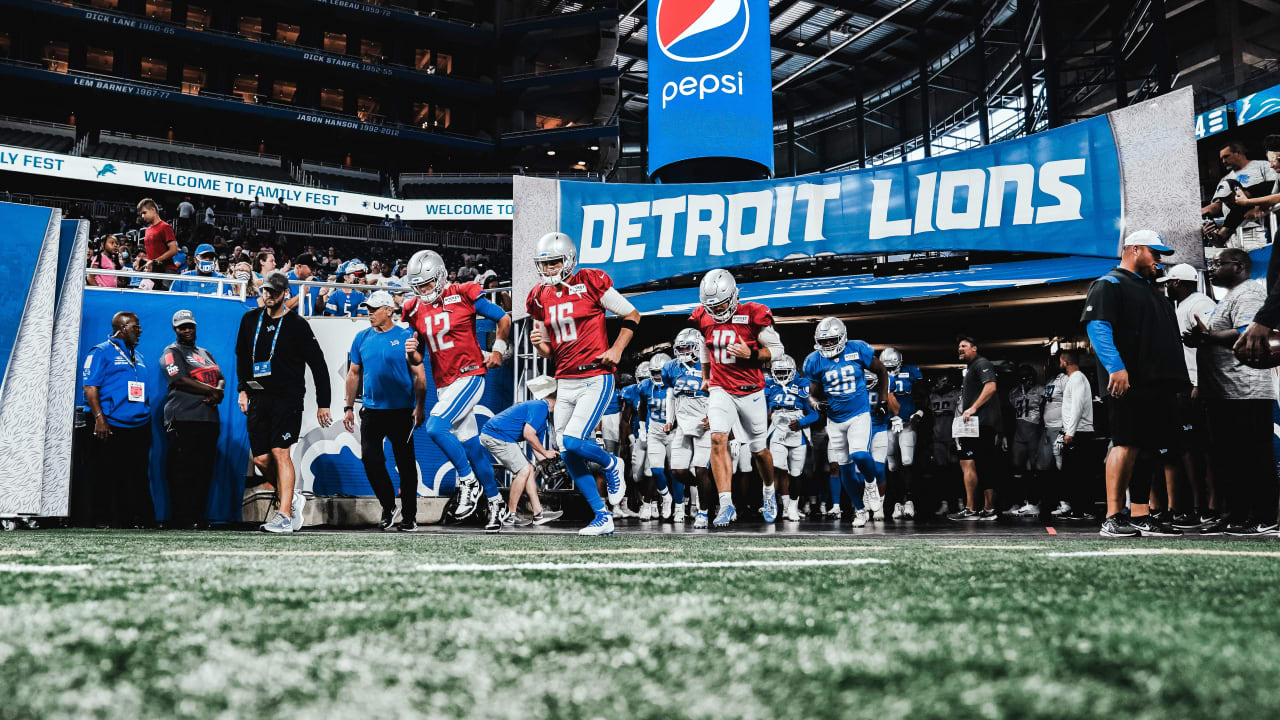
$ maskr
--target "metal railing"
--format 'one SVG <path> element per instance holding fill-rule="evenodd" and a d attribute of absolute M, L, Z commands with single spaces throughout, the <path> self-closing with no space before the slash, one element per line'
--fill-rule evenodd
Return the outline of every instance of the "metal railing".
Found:
<path fill-rule="evenodd" d="M 246 217 L 228 213 L 214 213 L 218 226 L 257 230 L 273 230 L 282 234 L 391 243 L 492 251 L 510 251 L 510 238 L 503 236 L 446 231 L 420 230 L 408 228 L 397 229 L 379 225 L 320 221 L 289 218 L 257 217 Z"/>
<path fill-rule="evenodd" d="M 555 178 L 569 178 L 573 179 L 588 178 L 599 178 L 601 174 L 592 172 L 525 173 L 499 172 L 471 172 L 467 173 L 403 173 L 399 175 L 401 185 L 416 183 L 425 183 L 435 180 L 477 178 L 509 178 L 519 174 L 526 177 Z"/>
<path fill-rule="evenodd" d="M 162 150 L 167 148 L 187 149 L 218 153 L 218 157 L 247 162 L 266 165 L 263 161 L 268 161 L 278 167 L 282 161 L 280 156 L 267 153 L 259 153 L 204 144 L 173 140 L 116 131 L 101 130 L 99 144 L 103 143 Z M 133 141 L 140 144 L 134 145 L 127 142 L 111 143 L 110 139 Z"/>

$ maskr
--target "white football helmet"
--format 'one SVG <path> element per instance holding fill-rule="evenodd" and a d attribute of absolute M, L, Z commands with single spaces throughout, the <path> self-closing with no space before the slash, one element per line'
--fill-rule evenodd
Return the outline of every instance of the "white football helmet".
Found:
<path fill-rule="evenodd" d="M 416 294 L 428 303 L 434 303 L 440 296 L 445 288 L 448 281 L 448 271 L 443 260 L 439 254 L 431 250 L 420 250 L 411 257 L 407 264 L 405 280 Z"/>
<path fill-rule="evenodd" d="M 786 385 L 792 382 L 796 375 L 796 364 L 793 358 L 786 353 L 772 360 L 770 371 L 775 381 L 782 385 Z"/>
<path fill-rule="evenodd" d="M 649 367 L 650 377 L 656 382 L 660 383 L 662 371 L 665 365 L 673 359 L 665 353 L 657 353 L 650 358 L 649 363 Z"/>
<path fill-rule="evenodd" d="M 534 261 L 539 281 L 545 286 L 554 286 L 566 281 L 576 272 L 576 244 L 566 233 L 552 232 L 542 236 L 537 242 L 534 254 Z M 560 266 L 558 270 L 545 270 L 544 266 L 559 262 Z"/>
<path fill-rule="evenodd" d="M 715 321 L 721 323 L 729 321 L 737 310 L 739 299 L 739 295 L 736 281 L 732 274 L 723 269 L 714 269 L 706 274 L 701 280 L 699 288 L 699 297 L 702 305 Z"/>
<path fill-rule="evenodd" d="M 848 338 L 846 327 L 842 321 L 834 317 L 827 317 L 820 321 L 815 330 L 815 348 L 825 358 L 835 358 L 843 352 Z"/>
<path fill-rule="evenodd" d="M 644 361 L 637 366 L 636 373 L 636 381 L 640 382 L 650 377 L 650 364 L 648 361 Z"/>
<path fill-rule="evenodd" d="M 702 335 L 695 328 L 685 328 L 678 333 L 675 339 L 673 347 L 677 360 L 684 364 L 689 365 L 699 362 L 703 343 Z"/>
<path fill-rule="evenodd" d="M 898 372 L 901 368 L 903 364 L 903 359 L 902 355 L 896 348 L 890 347 L 886 347 L 881 351 L 880 356 L 881 363 L 884 365 L 890 374 Z"/>

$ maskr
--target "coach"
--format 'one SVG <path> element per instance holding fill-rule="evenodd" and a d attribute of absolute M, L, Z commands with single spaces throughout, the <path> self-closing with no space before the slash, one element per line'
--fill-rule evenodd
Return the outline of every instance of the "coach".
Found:
<path fill-rule="evenodd" d="M 1190 388 L 1176 313 L 1172 305 L 1156 288 L 1154 281 L 1160 257 L 1174 252 L 1154 230 L 1139 230 L 1125 237 L 1120 265 L 1092 283 L 1081 318 L 1099 361 L 1108 373 L 1107 402 L 1113 446 L 1106 460 L 1107 514 L 1100 532 L 1104 537 L 1160 536 L 1181 534 L 1150 518 L 1148 500 L 1155 456 L 1178 441 L 1178 394 Z M 1130 518 L 1121 515 L 1127 489 L 1130 497 Z"/>
<path fill-rule="evenodd" d="M 148 458 L 151 438 L 149 393 L 146 384 L 148 375 L 145 362 L 136 350 L 142 331 L 138 317 L 132 312 L 118 312 L 112 318 L 112 336 L 89 351 L 83 367 L 83 381 L 85 398 L 94 418 L 95 451 L 92 455 L 93 489 L 95 523 L 105 522 L 114 527 L 149 527 L 155 525 L 155 514 L 148 478 Z"/>
<path fill-rule="evenodd" d="M 298 441 L 305 389 L 304 366 L 310 367 L 317 395 L 317 420 L 322 429 L 332 425 L 330 410 L 331 389 L 323 353 L 307 321 L 286 307 L 285 302 L 289 289 L 284 273 L 272 272 L 265 278 L 260 293 L 265 307 L 245 313 L 240 325 L 236 345 L 237 372 L 239 379 L 239 407 L 247 416 L 247 426 L 253 463 L 270 479 L 273 466 L 279 501 L 278 512 L 260 529 L 274 533 L 289 533 L 301 529 L 304 498 L 295 487 L 295 475 L 289 448 Z"/>
<path fill-rule="evenodd" d="M 172 321 L 176 339 L 162 351 L 161 362 L 168 380 L 168 390 L 164 407 L 164 423 L 169 442 L 168 477 L 172 507 L 170 526 L 183 529 L 204 527 L 207 517 L 207 503 L 220 429 L 218 407 L 224 397 L 225 379 L 212 353 L 196 344 L 196 320 L 191 310 L 181 309 L 174 314 Z"/>
<path fill-rule="evenodd" d="M 375 291 L 359 307 L 368 313 L 370 326 L 356 335 L 349 352 L 349 367 L 345 387 L 344 426 L 348 432 L 355 432 L 354 407 L 357 389 L 362 391 L 361 428 L 361 458 L 370 484 L 382 507 L 381 530 L 389 530 L 395 522 L 395 491 L 387 470 L 383 448 L 384 440 L 390 440 L 400 480 L 402 521 L 397 529 L 408 532 L 415 531 L 417 514 L 416 502 L 418 478 L 413 439 L 414 428 L 425 423 L 425 371 L 420 357 L 415 365 L 407 355 L 407 342 L 414 337 L 414 331 L 393 324 L 394 300 L 387 291 Z"/>

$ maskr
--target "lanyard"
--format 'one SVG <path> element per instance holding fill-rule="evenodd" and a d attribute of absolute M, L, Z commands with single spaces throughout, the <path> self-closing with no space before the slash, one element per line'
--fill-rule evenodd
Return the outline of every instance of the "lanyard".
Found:
<path fill-rule="evenodd" d="M 265 307 L 260 314 L 255 332 L 252 350 L 252 361 L 256 363 L 256 349 L 260 332 L 263 324 L 263 319 L 266 315 L 268 311 Z M 284 316 L 282 315 L 280 319 L 280 323 L 276 326 L 275 334 L 272 341 L 269 356 L 265 362 L 271 362 L 274 356 L 276 345 L 282 330 Z"/>
<path fill-rule="evenodd" d="M 110 343 L 120 357 L 126 361 L 131 367 L 136 378 L 137 374 L 136 359 L 134 359 L 124 353 L 116 342 L 113 339 Z"/>

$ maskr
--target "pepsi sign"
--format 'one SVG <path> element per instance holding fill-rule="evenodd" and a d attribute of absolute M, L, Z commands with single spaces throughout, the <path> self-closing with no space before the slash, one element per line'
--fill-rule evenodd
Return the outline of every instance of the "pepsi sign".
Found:
<path fill-rule="evenodd" d="M 753 161 L 773 172 L 773 130 L 768 7 L 766 0 L 660 0 L 648 3 L 649 174 L 678 161 L 699 158 L 726 157 Z"/>

